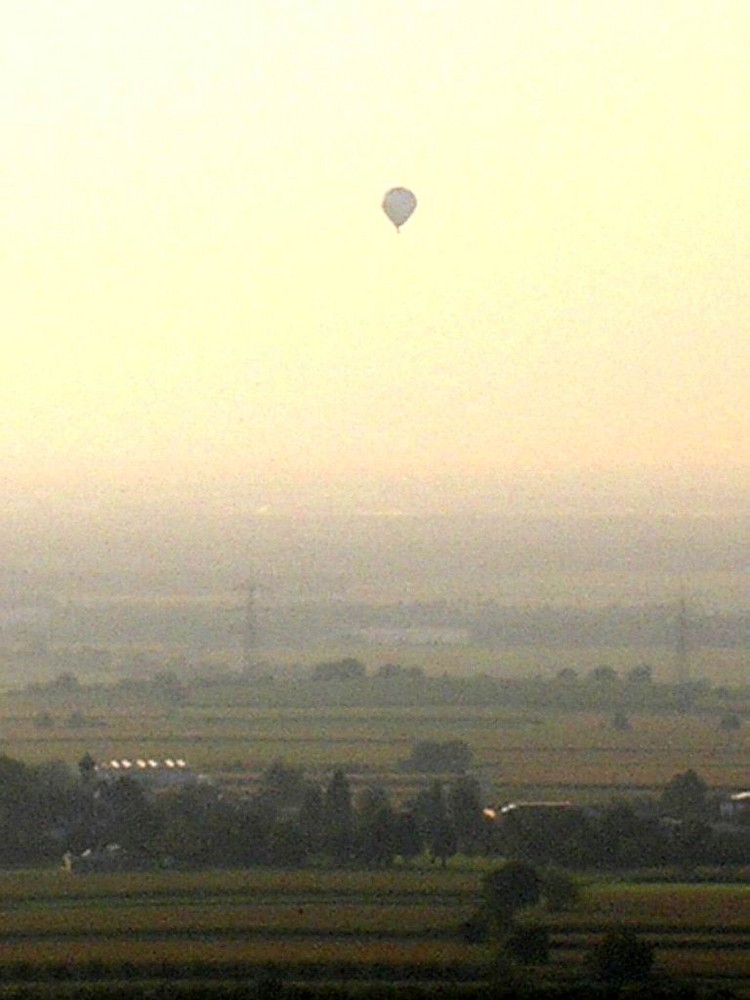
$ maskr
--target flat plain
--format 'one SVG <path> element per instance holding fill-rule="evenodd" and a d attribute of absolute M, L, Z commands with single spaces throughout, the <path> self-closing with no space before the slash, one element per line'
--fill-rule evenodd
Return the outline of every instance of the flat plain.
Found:
<path fill-rule="evenodd" d="M 434 776 L 412 772 L 405 762 L 418 741 L 464 740 L 474 753 L 473 767 L 489 805 L 521 798 L 568 798 L 585 804 L 626 795 L 657 795 L 671 777 L 692 767 L 716 793 L 746 788 L 750 727 L 723 730 L 715 708 L 685 713 L 652 710 L 647 701 L 629 715 L 630 729 L 614 728 L 610 709 L 526 707 L 512 700 L 482 702 L 482 683 L 433 685 L 430 702 L 393 698 L 386 704 L 361 704 L 374 689 L 246 679 L 188 682 L 185 697 L 169 701 L 146 684 L 83 684 L 71 690 L 48 689 L 7 692 L 0 699 L 0 752 L 32 764 L 58 760 L 73 768 L 86 751 L 98 759 L 180 756 L 207 779 L 241 794 L 254 791 L 265 769 L 276 759 L 300 768 L 313 780 L 327 781 L 334 767 L 344 768 L 355 788 L 383 784 L 396 802 L 404 802 Z M 122 873 L 73 876 L 52 871 L 0 872 L 0 980 L 10 984 L 44 979 L 53 993 L 56 983 L 147 980 L 236 981 L 271 974 L 302 982 L 488 982 L 496 973 L 497 945 L 467 943 L 460 929 L 476 903 L 486 861 L 455 858 L 444 872 L 424 863 L 384 871 L 316 869 Z M 608 929 L 627 924 L 655 946 L 657 974 L 731 986 L 739 995 L 750 995 L 750 887 L 746 881 L 725 885 L 623 882 L 588 879 L 580 906 L 568 913 L 530 912 L 526 917 L 550 927 L 550 963 L 527 974 L 554 984 L 586 975 L 586 955 Z"/>
<path fill-rule="evenodd" d="M 466 943 L 460 929 L 477 900 L 482 869 L 459 859 L 445 870 L 399 868 L 389 871 L 220 871 L 71 876 L 62 872 L 26 871 L 0 874 L 0 977 L 5 983 L 32 979 L 57 980 L 181 978 L 196 980 L 234 980 L 278 972 L 290 981 L 329 982 L 354 978 L 360 981 L 483 982 L 492 978 L 497 945 Z M 579 904 L 572 912 L 550 914 L 540 908 L 523 917 L 549 926 L 552 946 L 550 962 L 532 971 L 545 982 L 585 975 L 585 958 L 593 943 L 612 926 L 630 925 L 656 948 L 656 975 L 678 977 L 688 975 L 750 992 L 750 916 L 748 883 L 721 885 L 588 881 Z"/>
<path fill-rule="evenodd" d="M 385 784 L 400 798 L 428 779 L 410 772 L 405 763 L 415 742 L 464 739 L 474 753 L 474 770 L 492 801 L 544 792 L 588 798 L 623 792 L 657 792 L 674 774 L 693 768 L 713 789 L 741 790 L 747 782 L 747 762 L 750 757 L 750 727 L 724 731 L 715 712 L 685 715 L 644 711 L 631 714 L 629 730 L 617 731 L 607 711 L 557 711 L 471 704 L 438 704 L 421 707 L 367 707 L 327 704 L 295 708 L 245 704 L 228 689 L 225 703 L 216 705 L 212 689 L 210 705 L 200 702 L 200 691 L 187 705 L 171 706 L 137 703 L 127 696 L 78 694 L 54 699 L 6 696 L 0 704 L 0 752 L 34 764 L 58 759 L 73 766 L 86 751 L 98 759 L 183 756 L 195 770 L 238 789 L 251 787 L 265 768 L 276 759 L 305 769 L 310 777 L 325 780 L 335 767 L 342 767 L 356 783 Z M 84 716 L 84 721 L 70 726 L 72 711 Z"/>

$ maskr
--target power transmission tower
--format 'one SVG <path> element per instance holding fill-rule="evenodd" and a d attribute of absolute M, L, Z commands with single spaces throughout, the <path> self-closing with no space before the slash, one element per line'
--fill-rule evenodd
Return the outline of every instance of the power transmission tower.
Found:
<path fill-rule="evenodd" d="M 258 636 L 256 598 L 258 588 L 252 581 L 248 581 L 243 588 L 245 596 L 242 630 L 242 655 L 243 667 L 245 671 L 252 671 L 257 665 L 257 650 Z"/>
<path fill-rule="evenodd" d="M 681 597 L 678 602 L 675 624 L 675 644 L 674 653 L 675 681 L 678 686 L 683 687 L 689 683 L 690 679 L 691 637 L 691 624 L 689 615 L 688 604 L 685 598 Z"/>

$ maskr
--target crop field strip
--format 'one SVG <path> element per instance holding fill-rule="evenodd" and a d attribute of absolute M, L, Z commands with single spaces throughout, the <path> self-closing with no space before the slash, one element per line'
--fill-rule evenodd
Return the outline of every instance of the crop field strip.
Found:
<path fill-rule="evenodd" d="M 373 906 L 360 904 L 304 905 L 224 905 L 213 907 L 182 905 L 172 907 L 150 906 L 85 909 L 73 913 L 69 907 L 54 912 L 25 914 L 26 919 L 0 920 L 3 945 L 22 941 L 75 940 L 191 940 L 194 933 L 206 941 L 213 939 L 250 941 L 254 938 L 277 940 L 353 939 L 398 942 L 413 940 L 436 941 L 457 941 L 457 927 L 470 915 L 470 908 L 444 907 Z M 660 949 L 699 951 L 741 951 L 750 953 L 750 928 L 633 923 L 626 924 Z M 588 947 L 605 933 L 609 925 L 601 923 L 551 925 L 552 947 L 558 949 L 580 949 Z"/>
<path fill-rule="evenodd" d="M 479 967 L 489 959 L 492 949 L 485 945 L 468 945 L 459 941 L 385 938 L 381 939 L 360 939 L 334 935 L 303 938 L 279 938 L 271 940 L 251 940 L 222 937 L 210 938 L 185 935 L 179 939 L 157 938 L 136 934 L 128 938 L 91 937 L 72 940 L 64 938 L 11 941 L 0 945 L 0 968 L 22 962 L 42 967 L 61 964 L 78 965 L 95 962 L 114 965 L 128 963 L 137 966 L 147 966 L 158 962 L 177 969 L 197 963 L 220 964 L 229 962 L 249 968 L 273 966 L 285 970 L 296 966 L 315 967 L 320 973 L 343 965 L 367 973 L 374 966 L 388 967 L 391 975 L 398 977 L 406 967 L 430 966 L 446 970 L 468 968 L 475 976 Z"/>
<path fill-rule="evenodd" d="M 167 906 L 164 901 L 141 903 L 118 901 L 113 905 L 111 900 L 67 902 L 58 908 L 50 908 L 48 904 L 7 912 L 0 912 L 0 939 L 4 942 L 37 936 L 90 937 L 136 934 L 166 934 L 173 937 L 194 932 L 202 934 L 263 933 L 316 936 L 324 935 L 436 936 L 452 930 L 454 938 L 457 923 L 469 916 L 471 906 L 430 902 L 429 906 L 412 903 L 377 903 L 357 901 L 311 902 L 300 897 L 282 902 L 260 902 L 242 898 L 237 900 L 217 899 L 210 903 L 175 900 Z"/>
<path fill-rule="evenodd" d="M 116 756 L 163 755 L 165 747 L 185 755 L 196 769 L 211 774 L 222 772 L 237 775 L 259 773 L 275 758 L 322 772 L 339 765 L 354 771 L 390 774 L 394 783 L 405 775 L 402 766 L 415 740 L 454 738 L 466 740 L 475 753 L 475 768 L 497 786 L 600 787 L 654 789 L 689 765 L 714 787 L 738 787 L 746 782 L 746 764 L 750 750 L 750 732 L 721 733 L 714 719 L 632 715 L 633 730 L 623 733 L 612 731 L 603 715 L 590 712 L 548 716 L 460 706 L 429 707 L 423 710 L 318 708 L 307 710 L 289 709 L 227 708 L 226 716 L 191 706 L 166 713 L 152 711 L 145 720 L 120 711 L 101 711 L 95 726 L 72 729 L 65 725 L 64 707 L 49 710 L 58 713 L 49 729 L 39 730 L 30 707 L 27 718 L 19 714 L 19 706 L 7 707 L 0 749 L 29 761 L 63 759 L 72 762 L 87 750 L 100 759 Z"/>
<path fill-rule="evenodd" d="M 153 975 L 238 978 L 269 970 L 283 971 L 287 977 L 313 981 L 352 977 L 391 981 L 410 978 L 432 982 L 446 977 L 471 982 L 486 977 L 495 946 L 464 944 L 458 929 L 476 901 L 480 875 L 462 872 L 313 872 L 270 871 L 137 874 L 75 877 L 57 873 L 8 874 L 0 879 L 0 980 L 29 977 L 22 970 L 35 969 L 38 975 L 118 975 L 118 969 L 140 979 Z M 614 925 L 626 923 L 656 946 L 657 967 L 667 972 L 747 985 L 750 981 L 750 917 L 747 885 L 633 885 L 612 883 L 589 885 L 581 908 L 571 913 L 538 915 L 551 929 L 552 955 L 542 976 L 576 976 L 592 943 Z"/>
<path fill-rule="evenodd" d="M 189 872 L 160 872 L 105 874 L 71 876 L 61 871 L 0 872 L 0 897 L 3 909 L 9 904 L 51 903 L 68 899 L 135 902 L 149 899 L 202 901 L 207 898 L 298 898 L 302 896 L 387 902 L 417 899 L 424 904 L 440 898 L 474 900 L 478 891 L 481 873 L 456 870 L 402 869 L 386 871 L 354 870 L 324 870 L 312 868 L 292 870 L 262 869 L 225 870 L 218 869 Z"/>
<path fill-rule="evenodd" d="M 472 982 L 486 977 L 495 952 L 493 945 L 470 945 L 457 941 L 386 937 L 375 939 L 337 935 L 304 938 L 284 937 L 263 939 L 195 936 L 153 938 L 137 933 L 126 938 L 45 939 L 4 943 L 0 951 L 0 976 L 8 977 L 20 963 L 42 971 L 56 966 L 85 973 L 87 967 L 107 968 L 130 967 L 146 978 L 156 967 L 166 976 L 214 975 L 231 965 L 237 975 L 251 976 L 261 971 L 276 970 L 289 978 L 312 979 L 345 977 L 388 980 L 457 978 Z M 665 942 L 656 944 L 656 967 L 659 972 L 678 975 L 694 975 L 710 979 L 730 979 L 747 986 L 750 975 L 750 954 L 746 947 L 732 950 L 701 942 L 684 948 Z M 562 974 L 575 974 L 583 969 L 586 955 L 596 938 L 584 937 L 576 947 L 565 941 L 553 949 L 550 963 L 538 972 L 545 978 L 555 979 Z"/>
<path fill-rule="evenodd" d="M 17 737 L 7 734 L 0 744 L 0 748 L 24 760 L 41 762 L 55 759 L 74 760 L 87 749 L 100 760 L 115 756 L 161 756 L 166 748 L 177 747 L 197 769 L 210 772 L 235 767 L 241 760 L 248 769 L 255 764 L 263 767 L 277 758 L 301 766 L 310 761 L 315 766 L 349 765 L 354 769 L 365 767 L 381 770 L 401 769 L 400 762 L 409 756 L 413 739 L 325 736 L 319 733 L 299 738 L 278 733 L 272 736 L 195 733 L 176 730 L 164 733 L 158 740 L 147 736 L 116 737 L 112 734 L 33 733 Z M 494 746 L 475 742 L 476 767 L 496 767 L 499 774 L 520 773 L 529 778 L 542 777 L 551 766 L 559 780 L 580 778 L 581 767 L 593 778 L 600 772 L 599 784 L 608 783 L 611 771 L 630 772 L 635 766 L 642 777 L 639 784 L 663 784 L 689 760 L 712 785 L 739 786 L 746 780 L 747 752 L 743 746 L 676 746 L 665 743 L 664 747 L 592 745 L 581 747 L 559 744 L 540 745 L 534 741 L 526 745 Z M 464 738 L 463 733 L 451 730 L 451 737 Z"/>

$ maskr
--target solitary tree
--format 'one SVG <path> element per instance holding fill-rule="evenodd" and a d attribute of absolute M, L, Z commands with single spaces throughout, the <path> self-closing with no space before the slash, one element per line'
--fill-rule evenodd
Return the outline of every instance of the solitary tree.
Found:
<path fill-rule="evenodd" d="M 94 780 L 96 773 L 96 762 L 90 753 L 86 752 L 78 763 L 78 769 L 82 783 L 86 786 L 90 786 Z"/>
<path fill-rule="evenodd" d="M 344 658 L 337 661 L 328 661 L 316 664 L 312 670 L 312 680 L 317 681 L 328 681 L 341 682 L 366 679 L 366 668 L 361 662 L 353 658 Z"/>
<path fill-rule="evenodd" d="M 482 881 L 482 904 L 490 922 L 502 927 L 509 925 L 515 913 L 522 908 L 537 904 L 541 896 L 541 880 L 535 868 L 527 863 L 518 861 L 509 861 L 486 874 Z"/>
<path fill-rule="evenodd" d="M 590 672 L 589 676 L 592 681 L 599 684 L 613 685 L 617 682 L 618 676 L 614 668 L 607 665 L 599 665 Z"/>
<path fill-rule="evenodd" d="M 480 786 L 475 778 L 465 775 L 458 778 L 449 790 L 448 801 L 449 814 L 455 831 L 458 850 L 464 853 L 472 853 L 483 848 L 486 839 L 485 820 L 483 815 Z"/>
<path fill-rule="evenodd" d="M 357 799 L 356 820 L 356 844 L 358 856 L 365 864 L 379 866 L 391 864 L 396 854 L 394 832 L 393 813 L 387 791 L 381 786 L 371 786 L 362 790 Z"/>
<path fill-rule="evenodd" d="M 698 776 L 694 770 L 690 769 L 672 777 L 663 790 L 660 801 L 661 810 L 666 815 L 676 819 L 685 820 L 696 820 L 702 818 L 705 814 L 707 790 L 706 782 Z"/>
<path fill-rule="evenodd" d="M 315 853 L 322 848 L 325 837 L 325 831 L 324 816 L 325 812 L 323 791 L 317 784 L 307 783 L 303 792 L 298 817 L 298 825 L 301 837 L 305 846 L 307 853 Z"/>
<path fill-rule="evenodd" d="M 280 760 L 275 760 L 267 768 L 263 774 L 260 787 L 256 795 L 256 803 L 269 817 L 273 817 L 281 810 L 288 807 L 299 807 L 307 788 L 303 770 L 297 767 L 289 765 Z"/>
<path fill-rule="evenodd" d="M 351 788 L 348 780 L 342 769 L 337 769 L 333 774 L 325 793 L 323 806 L 326 846 L 336 863 L 343 863 L 350 858 L 353 846 L 353 814 Z"/>
<path fill-rule="evenodd" d="M 456 851 L 456 834 L 449 815 L 442 784 L 438 779 L 431 783 L 428 789 L 419 795 L 415 804 L 417 820 L 422 831 L 427 849 L 434 860 L 439 860 L 444 868 L 448 860 Z"/>
<path fill-rule="evenodd" d="M 613 715 L 611 724 L 613 729 L 617 731 L 629 731 L 631 728 L 631 723 L 627 715 L 624 710 L 618 708 Z"/>
<path fill-rule="evenodd" d="M 626 677 L 627 682 L 631 684 L 649 684 L 653 683 L 653 669 L 648 663 L 641 663 L 629 670 Z"/>
<path fill-rule="evenodd" d="M 735 731 L 740 729 L 743 721 L 738 713 L 730 712 L 722 715 L 720 722 L 720 727 L 722 731 Z"/>
<path fill-rule="evenodd" d="M 393 817 L 392 833 L 394 844 L 395 855 L 408 862 L 417 857 L 422 853 L 424 846 L 423 839 L 413 813 L 407 812 L 396 812 Z"/>
<path fill-rule="evenodd" d="M 557 671 L 556 678 L 559 682 L 567 684 L 575 684 L 579 678 L 577 672 L 574 668 L 568 667 L 564 667 Z"/>

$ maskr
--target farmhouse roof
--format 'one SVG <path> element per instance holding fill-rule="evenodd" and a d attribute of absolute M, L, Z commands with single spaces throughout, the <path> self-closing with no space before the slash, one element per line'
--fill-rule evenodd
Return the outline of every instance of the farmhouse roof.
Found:
<path fill-rule="evenodd" d="M 573 803 L 569 801 L 530 801 L 528 802 L 511 802 L 500 808 L 500 813 L 505 814 L 518 810 L 528 810 L 567 809 L 573 807 Z"/>
<path fill-rule="evenodd" d="M 188 766 L 185 759 L 180 757 L 176 758 L 169 757 L 160 760 L 152 758 L 118 758 L 96 764 L 96 771 L 130 773 L 146 772 L 156 770 L 185 770 Z"/>

